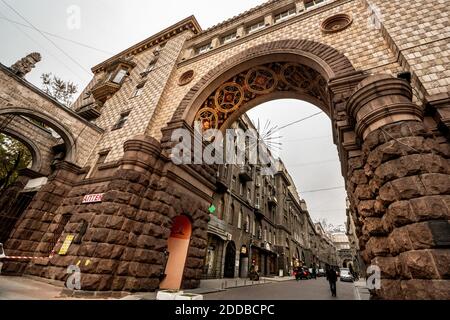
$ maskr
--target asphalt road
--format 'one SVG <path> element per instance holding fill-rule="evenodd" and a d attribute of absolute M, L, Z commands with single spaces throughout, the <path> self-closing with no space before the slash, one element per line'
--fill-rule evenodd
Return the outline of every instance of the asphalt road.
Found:
<path fill-rule="evenodd" d="M 208 294 L 204 296 L 204 300 L 355 300 L 354 287 L 353 283 L 337 282 L 337 298 L 332 297 L 328 282 L 323 277 L 316 280 L 289 281 L 246 287 L 236 288 L 221 292 Z"/>

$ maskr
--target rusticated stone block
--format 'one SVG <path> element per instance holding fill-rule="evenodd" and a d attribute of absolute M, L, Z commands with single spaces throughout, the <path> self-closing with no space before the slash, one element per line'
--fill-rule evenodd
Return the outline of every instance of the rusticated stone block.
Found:
<path fill-rule="evenodd" d="M 380 290 L 374 290 L 372 299 L 376 300 L 380 299 L 389 300 L 401 300 L 405 299 L 405 294 L 402 289 L 400 280 L 385 279 L 381 279 L 381 286 Z"/>
<path fill-rule="evenodd" d="M 450 280 L 426 280 L 415 279 L 411 280 L 402 281 L 401 284 L 402 290 L 405 295 L 405 299 L 410 300 L 450 300 Z"/>
<path fill-rule="evenodd" d="M 450 280 L 450 249 L 436 249 L 434 250 L 430 250 L 430 252 L 434 260 L 434 263 L 437 269 L 439 276 L 443 279 L 445 279 Z"/>
<path fill-rule="evenodd" d="M 116 291 L 122 291 L 125 285 L 127 277 L 114 277 L 111 287 L 111 290 Z"/>
<path fill-rule="evenodd" d="M 378 218 L 367 218 L 365 219 L 364 220 L 363 233 L 367 234 L 371 236 L 382 236 L 387 234 L 388 233 L 385 229 L 382 219 Z"/>
<path fill-rule="evenodd" d="M 366 250 L 368 250 L 375 256 L 386 256 L 390 254 L 390 250 L 388 238 L 386 237 L 371 237 L 367 243 L 366 246 Z"/>
<path fill-rule="evenodd" d="M 358 207 L 358 213 L 362 216 L 366 218 L 367 217 L 372 217 L 376 216 L 375 207 L 374 209 L 375 204 L 375 200 L 368 200 L 366 201 L 362 201 L 358 204 L 357 209 Z"/>
<path fill-rule="evenodd" d="M 106 242 L 107 239 L 109 234 L 110 230 L 105 228 L 99 228 L 93 230 L 92 236 L 90 240 L 93 242 Z"/>
<path fill-rule="evenodd" d="M 100 216 L 96 216 L 93 221 L 91 227 L 94 228 L 102 228 L 106 226 L 106 223 L 109 217 L 110 216 L 104 215 L 98 215 Z"/>
<path fill-rule="evenodd" d="M 137 240 L 137 248 L 150 249 L 154 247 L 155 241 L 155 237 L 151 236 L 144 235 L 140 235 Z"/>
<path fill-rule="evenodd" d="M 162 268 L 163 267 L 154 265 L 135 262 L 131 262 L 129 266 L 129 275 L 140 278 L 157 277 L 161 272 Z"/>
<path fill-rule="evenodd" d="M 94 254 L 95 257 L 99 258 L 108 259 L 111 257 L 111 253 L 114 246 L 110 244 L 104 243 L 100 243 L 98 244 L 97 245 Z"/>
<path fill-rule="evenodd" d="M 120 259 L 125 249 L 125 247 L 120 245 L 115 245 L 112 250 L 111 255 L 111 259 Z"/>
<path fill-rule="evenodd" d="M 104 204 L 103 202 L 101 206 L 103 209 L 103 213 L 107 215 L 111 215 L 116 214 L 118 213 L 121 207 L 120 205 L 112 203 L 105 203 L 107 202 L 104 197 Z"/>
<path fill-rule="evenodd" d="M 137 279 L 133 277 L 127 277 L 126 280 L 123 290 L 129 292 L 135 292 L 139 291 L 140 285 L 140 280 L 142 279 Z"/>
<path fill-rule="evenodd" d="M 120 261 L 117 267 L 116 274 L 120 276 L 125 276 L 129 275 L 129 268 L 131 264 L 131 262 L 126 261 L 128 262 Z"/>
<path fill-rule="evenodd" d="M 391 254 L 396 255 L 406 251 L 412 250 L 413 248 L 411 241 L 409 237 L 409 233 L 407 229 L 405 228 L 398 228 L 393 231 L 388 238 L 389 239 L 389 243 Z"/>
<path fill-rule="evenodd" d="M 435 267 L 434 268 L 433 258 L 429 250 L 422 250 L 418 251 L 417 250 L 413 251 L 402 252 L 399 256 L 399 262 L 404 266 L 402 272 L 407 272 L 407 274 L 403 274 L 403 276 L 408 277 L 409 275 L 414 279 L 439 279 L 440 277 Z"/>
<path fill-rule="evenodd" d="M 434 174 L 425 174 L 420 176 L 420 180 L 421 180 L 426 190 L 426 195 L 431 195 L 450 194 L 450 175 L 444 174 L 432 173 Z"/>
<path fill-rule="evenodd" d="M 137 235 L 133 233 L 130 233 L 129 232 L 127 241 L 126 246 L 133 248 L 136 248 L 137 244 L 138 237 Z"/>
<path fill-rule="evenodd" d="M 406 225 L 415 222 L 414 218 L 411 211 L 410 203 L 407 201 L 399 201 L 392 203 L 389 207 L 385 216 L 385 219 L 394 226 L 398 227 Z"/>
<path fill-rule="evenodd" d="M 122 227 L 124 223 L 125 220 L 124 217 L 118 216 L 109 216 L 106 223 L 106 227 L 111 229 L 118 230 L 122 229 Z"/>
<path fill-rule="evenodd" d="M 450 212 L 448 207 L 445 202 L 446 200 L 450 201 L 450 196 L 444 195 L 438 196 L 430 196 L 414 199 L 410 201 L 415 220 L 416 221 L 422 221 L 426 220 L 443 218 L 444 219 L 450 218 Z"/>
<path fill-rule="evenodd" d="M 96 273 L 101 274 L 114 274 L 115 271 L 119 263 L 118 261 L 114 260 L 104 260 L 104 259 L 99 261 L 96 271 Z"/>
<path fill-rule="evenodd" d="M 368 180 L 366 174 L 364 170 L 356 170 L 352 172 L 351 180 L 352 182 L 359 185 L 366 184 L 368 183 Z"/>
<path fill-rule="evenodd" d="M 151 278 L 149 279 L 141 279 L 139 282 L 139 286 L 138 291 L 155 291 L 159 286 L 159 279 L 155 278 Z"/>
<path fill-rule="evenodd" d="M 428 222 L 421 223 L 417 223 L 409 225 L 405 227 L 408 231 L 411 242 L 413 249 L 418 250 L 431 248 L 435 246 L 434 238 Z"/>
<path fill-rule="evenodd" d="M 434 243 L 436 247 L 442 247 L 446 248 L 450 247 L 450 221 L 446 220 L 437 220 L 435 221 L 430 221 L 428 222 L 428 226 L 430 229 L 433 236 Z"/>
<path fill-rule="evenodd" d="M 373 265 L 377 265 L 380 268 L 381 272 L 381 277 L 383 280 L 386 279 L 398 279 L 399 275 L 399 263 L 398 258 L 394 257 L 376 257 L 372 262 Z"/>
<path fill-rule="evenodd" d="M 129 219 L 136 219 L 136 218 L 138 211 L 136 208 L 130 207 L 123 207 L 120 212 L 121 215 Z"/>
<path fill-rule="evenodd" d="M 129 234 L 126 232 L 115 230 L 111 230 L 108 235 L 108 236 L 105 241 L 105 242 L 109 244 L 122 245 L 126 245 L 129 241 Z"/>
<path fill-rule="evenodd" d="M 91 257 L 95 255 L 94 254 L 96 248 L 98 244 L 96 243 L 82 243 L 79 249 L 78 254 L 81 256 L 87 257 Z"/>

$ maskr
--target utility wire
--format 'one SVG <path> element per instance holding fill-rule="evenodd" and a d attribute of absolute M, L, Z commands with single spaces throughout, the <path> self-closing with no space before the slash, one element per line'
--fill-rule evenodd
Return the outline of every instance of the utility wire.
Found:
<path fill-rule="evenodd" d="M 14 12 L 26 22 L 35 30 L 38 32 L 54 46 L 62 53 L 74 63 L 78 66 L 90 76 L 92 75 L 91 72 L 84 67 L 73 58 L 61 48 L 51 39 L 40 30 L 37 28 L 29 21 L 22 15 L 4 0 L 1 0 L 4 4 Z"/>
<path fill-rule="evenodd" d="M 59 35 L 41 30 L 39 30 L 43 33 L 56 38 L 67 41 L 86 48 L 97 51 L 101 53 L 109 55 L 113 55 L 113 53 L 85 44 Z M 0 16 L 0 20 L 1 19 L 17 25 L 28 28 L 33 29 L 31 26 L 24 24 L 6 17 Z"/>
<path fill-rule="evenodd" d="M 32 42 L 36 44 L 36 45 L 44 50 L 51 56 L 56 60 L 61 63 L 64 67 L 78 78 L 81 80 L 83 80 L 83 78 L 76 72 L 55 55 L 51 53 L 48 49 L 44 48 L 44 46 L 39 43 L 33 38 L 27 34 L 27 33 L 17 26 L 15 25 L 13 25 L 16 29 L 26 37 Z M 5 16 L 0 14 L 0 18 Z"/>
<path fill-rule="evenodd" d="M 345 186 L 341 186 L 341 187 L 328 188 L 313 190 L 304 191 L 300 191 L 300 194 L 313 193 L 315 193 L 325 191 L 329 191 L 336 190 L 345 189 Z"/>

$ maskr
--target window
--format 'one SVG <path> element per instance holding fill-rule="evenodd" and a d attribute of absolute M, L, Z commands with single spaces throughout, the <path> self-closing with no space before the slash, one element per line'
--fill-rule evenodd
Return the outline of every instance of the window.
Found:
<path fill-rule="evenodd" d="M 138 85 L 135 90 L 133 94 L 132 98 L 140 96 L 142 94 L 145 84 L 146 83 L 142 83 Z"/>
<path fill-rule="evenodd" d="M 246 217 L 245 228 L 245 232 L 249 233 L 250 229 L 250 216 L 248 216 Z"/>
<path fill-rule="evenodd" d="M 232 188 L 235 188 L 236 186 L 236 176 L 233 176 L 232 181 Z"/>
<path fill-rule="evenodd" d="M 254 219 L 252 226 L 252 235 L 255 236 L 256 234 L 256 219 Z"/>
<path fill-rule="evenodd" d="M 260 21 L 260 22 L 254 24 L 248 27 L 248 33 L 250 34 L 255 32 L 265 27 L 265 25 L 264 21 Z"/>
<path fill-rule="evenodd" d="M 241 183 L 239 183 L 240 187 L 239 189 L 239 193 L 242 197 L 244 193 L 244 185 Z"/>
<path fill-rule="evenodd" d="M 153 58 L 149 63 L 147 67 L 144 72 L 147 74 L 154 70 L 155 66 L 156 66 L 157 60 L 156 58 Z"/>
<path fill-rule="evenodd" d="M 280 22 L 287 19 L 292 16 L 296 14 L 296 12 L 295 8 L 293 8 L 278 14 L 274 16 L 274 19 L 275 23 Z"/>
<path fill-rule="evenodd" d="M 242 212 L 240 209 L 238 217 L 238 226 L 237 226 L 240 230 L 242 227 Z"/>
<path fill-rule="evenodd" d="M 129 117 L 131 111 L 127 111 L 127 112 L 122 113 L 118 121 L 114 126 L 112 130 L 117 130 L 123 128 L 123 127 L 127 121 Z"/>
<path fill-rule="evenodd" d="M 260 196 L 259 192 L 256 196 L 255 203 L 257 207 L 260 207 Z"/>
<path fill-rule="evenodd" d="M 267 228 L 264 229 L 263 240 L 265 242 L 267 242 Z"/>
<path fill-rule="evenodd" d="M 237 34 L 236 33 L 232 33 L 232 34 L 227 35 L 222 38 L 222 43 L 225 44 L 229 43 L 233 41 L 237 38 Z"/>
<path fill-rule="evenodd" d="M 120 69 L 114 77 L 112 81 L 113 82 L 117 84 L 121 84 L 124 78 L 127 74 L 127 70 L 125 69 Z"/>
<path fill-rule="evenodd" d="M 103 151 L 98 154 L 98 159 L 93 169 L 91 175 L 90 173 L 90 177 L 93 177 L 97 172 L 100 165 L 105 163 L 108 155 L 110 151 L 111 150 L 106 150 L 108 151 Z"/>
<path fill-rule="evenodd" d="M 251 195 L 251 188 L 248 188 L 247 191 L 247 200 L 251 201 L 252 200 Z"/>
<path fill-rule="evenodd" d="M 305 3 L 305 8 L 307 9 L 312 7 L 316 5 L 325 1 L 326 0 L 306 0 Z"/>
<path fill-rule="evenodd" d="M 208 44 L 201 46 L 196 49 L 196 53 L 198 54 L 202 54 L 207 52 L 211 50 L 212 48 L 212 47 L 211 43 L 208 43 Z"/>

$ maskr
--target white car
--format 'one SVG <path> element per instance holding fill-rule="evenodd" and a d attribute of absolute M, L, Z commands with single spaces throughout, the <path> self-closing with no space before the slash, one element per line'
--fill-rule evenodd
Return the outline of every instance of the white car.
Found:
<path fill-rule="evenodd" d="M 354 278 L 349 269 L 341 269 L 340 272 L 340 281 L 343 282 L 354 282 Z"/>

